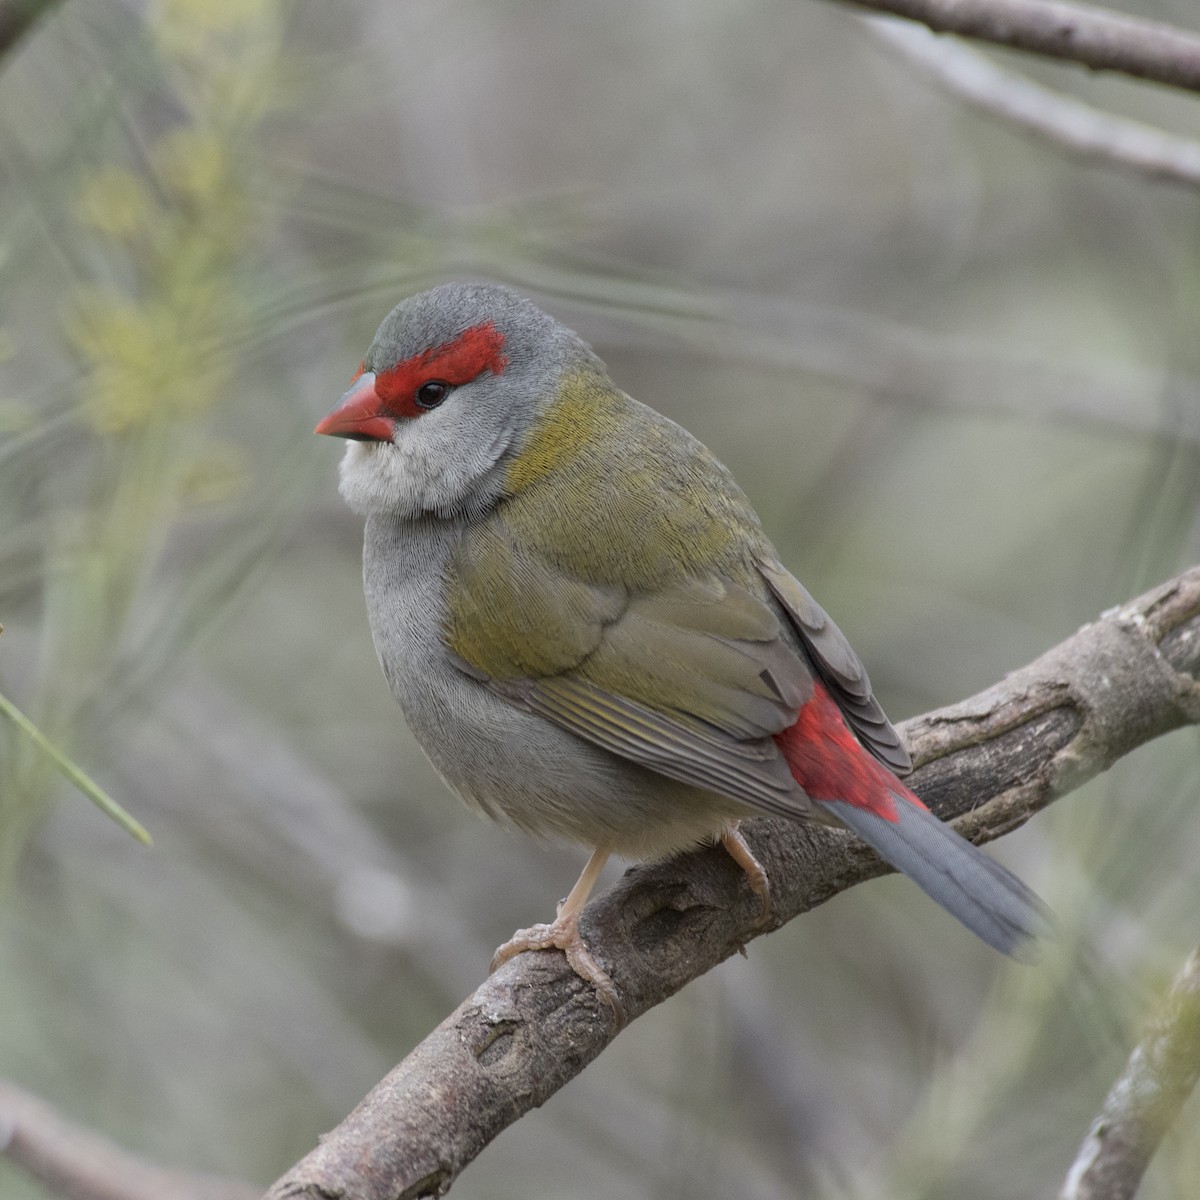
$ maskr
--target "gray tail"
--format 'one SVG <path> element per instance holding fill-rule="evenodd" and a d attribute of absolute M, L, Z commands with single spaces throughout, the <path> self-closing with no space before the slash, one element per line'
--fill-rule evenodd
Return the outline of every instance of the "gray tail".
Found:
<path fill-rule="evenodd" d="M 893 820 L 844 801 L 821 801 L 822 806 L 876 850 L 887 862 L 910 879 L 987 944 L 1013 958 L 1028 958 L 1035 940 L 1052 932 L 1049 909 L 1026 884 L 920 805 L 912 802 L 898 789 L 892 789 L 898 819 Z"/>

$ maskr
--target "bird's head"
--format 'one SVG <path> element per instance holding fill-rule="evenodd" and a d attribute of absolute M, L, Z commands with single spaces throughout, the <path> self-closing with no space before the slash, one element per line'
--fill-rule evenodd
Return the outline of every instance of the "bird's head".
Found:
<path fill-rule="evenodd" d="M 341 466 L 341 493 L 355 511 L 411 517 L 426 513 L 445 515 L 486 510 L 503 492 L 506 465 L 554 401 L 565 379 L 578 368 L 603 368 L 580 337 L 512 291 L 499 285 L 450 283 L 404 300 L 384 319 L 346 395 L 316 427 L 316 432 L 351 439 Z"/>

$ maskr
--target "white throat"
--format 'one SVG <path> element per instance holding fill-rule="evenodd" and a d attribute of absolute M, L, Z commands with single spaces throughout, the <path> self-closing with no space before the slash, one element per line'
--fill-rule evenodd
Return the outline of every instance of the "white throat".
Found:
<path fill-rule="evenodd" d="M 492 442 L 470 453 L 460 440 L 457 446 L 445 444 L 453 439 L 455 431 L 425 417 L 398 426 L 394 442 L 349 442 L 340 464 L 340 493 L 351 509 L 363 517 L 381 511 L 406 520 L 428 513 L 446 516 L 480 511 L 490 506 L 502 490 L 502 471 L 496 468 L 509 443 L 510 433 L 503 429 Z"/>

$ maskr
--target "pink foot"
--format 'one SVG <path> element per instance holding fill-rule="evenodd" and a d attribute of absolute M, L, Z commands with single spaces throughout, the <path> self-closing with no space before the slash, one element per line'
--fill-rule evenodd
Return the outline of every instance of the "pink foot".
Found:
<path fill-rule="evenodd" d="M 768 874 L 756 857 L 740 831 L 739 826 L 735 824 L 721 834 L 722 844 L 733 860 L 744 872 L 751 889 L 760 899 L 761 909 L 758 926 L 768 923 L 771 913 L 771 892 Z"/>
<path fill-rule="evenodd" d="M 612 1009 L 619 1028 L 625 1024 L 625 1013 L 610 975 L 602 968 L 586 946 L 578 930 L 578 912 L 570 913 L 564 911 L 554 922 L 538 924 L 516 932 L 512 938 L 497 949 L 490 964 L 491 973 L 518 954 L 533 950 L 558 949 L 563 951 L 573 972 L 596 989 L 598 997 Z"/>

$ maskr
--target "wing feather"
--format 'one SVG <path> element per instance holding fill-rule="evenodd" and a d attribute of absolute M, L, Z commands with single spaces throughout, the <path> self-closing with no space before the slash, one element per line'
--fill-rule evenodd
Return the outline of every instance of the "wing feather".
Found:
<path fill-rule="evenodd" d="M 792 621 L 810 656 L 817 674 L 828 689 L 854 732 L 873 755 L 898 775 L 907 774 L 912 768 L 911 760 L 897 733 L 874 696 L 866 669 L 838 627 L 804 587 L 777 561 L 760 558 L 758 566 L 769 588 Z"/>
<path fill-rule="evenodd" d="M 741 743 L 685 714 L 657 712 L 569 675 L 545 680 L 527 680 L 497 688 L 502 694 L 594 743 L 668 777 L 708 791 L 715 791 L 764 811 L 794 818 L 809 814 L 809 802 L 794 781 L 775 743 L 768 739 Z"/>
<path fill-rule="evenodd" d="M 874 697 L 865 670 L 839 630 L 805 590 L 773 559 L 731 565 L 727 571 L 682 575 L 642 591 L 586 580 L 518 541 L 499 515 L 467 535 L 452 565 L 457 601 L 443 631 L 450 652 L 463 670 L 501 696 L 618 755 L 687 784 L 724 795 L 764 811 L 793 817 L 810 815 L 809 800 L 795 782 L 773 738 L 795 723 L 797 712 L 812 695 L 815 672 L 827 686 L 860 740 L 890 768 L 907 769 L 908 757 Z"/>

